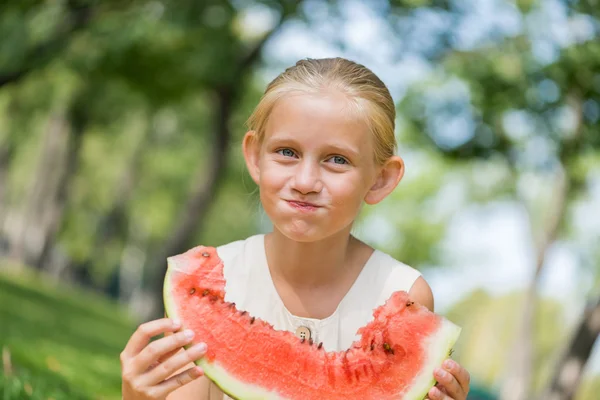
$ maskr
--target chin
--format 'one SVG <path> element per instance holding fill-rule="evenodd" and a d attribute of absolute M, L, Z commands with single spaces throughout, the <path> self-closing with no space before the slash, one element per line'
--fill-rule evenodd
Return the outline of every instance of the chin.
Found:
<path fill-rule="evenodd" d="M 291 220 L 283 221 L 274 221 L 273 225 L 282 235 L 295 242 L 304 243 L 316 242 L 322 240 L 341 234 L 346 231 L 350 232 L 350 226 L 333 226 L 330 220 L 329 223 L 315 224 L 309 223 L 304 220 Z"/>
<path fill-rule="evenodd" d="M 326 231 L 320 227 L 313 224 L 310 224 L 305 221 L 293 221 L 286 221 L 282 223 L 274 223 L 274 227 L 286 237 L 297 242 L 312 242 L 320 240 L 329 236 L 332 232 Z"/>

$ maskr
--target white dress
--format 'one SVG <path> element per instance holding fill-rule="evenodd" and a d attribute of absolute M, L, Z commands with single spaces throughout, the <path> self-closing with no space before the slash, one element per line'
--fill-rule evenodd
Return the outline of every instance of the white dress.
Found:
<path fill-rule="evenodd" d="M 357 337 L 356 331 L 371 320 L 373 309 L 382 304 L 394 291 L 403 290 L 408 292 L 416 280 L 420 276 L 420 272 L 396 260 L 383 252 L 376 250 L 372 254 L 359 275 L 332 315 L 324 319 L 303 318 L 292 315 L 286 308 L 278 294 L 272 281 L 267 262 L 263 233 L 246 239 L 232 242 L 217 248 L 218 255 L 224 262 L 224 275 L 226 282 L 225 301 L 235 302 L 238 309 L 245 310 L 251 315 L 269 322 L 275 329 L 292 331 L 298 335 L 307 335 L 317 343 L 322 342 L 326 351 L 338 351 L 348 348 Z"/>

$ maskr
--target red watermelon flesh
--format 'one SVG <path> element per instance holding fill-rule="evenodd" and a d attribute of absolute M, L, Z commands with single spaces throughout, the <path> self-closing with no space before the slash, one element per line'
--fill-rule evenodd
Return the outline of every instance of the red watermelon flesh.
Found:
<path fill-rule="evenodd" d="M 232 397 L 242 400 L 253 399 L 323 400 L 336 399 L 356 400 L 423 399 L 434 384 L 433 371 L 448 355 L 460 332 L 460 328 L 416 303 L 411 302 L 406 292 L 395 292 L 385 304 L 374 310 L 373 320 L 359 330 L 360 338 L 346 351 L 328 352 L 319 344 L 301 340 L 291 332 L 276 330 L 268 323 L 237 309 L 235 304 L 224 302 L 225 280 L 223 274 L 223 265 L 214 248 L 199 246 L 182 254 L 169 258 L 164 287 L 164 300 L 168 316 L 181 320 L 184 328 L 195 330 L 195 341 L 208 343 L 207 355 L 199 361 L 207 376 Z"/>

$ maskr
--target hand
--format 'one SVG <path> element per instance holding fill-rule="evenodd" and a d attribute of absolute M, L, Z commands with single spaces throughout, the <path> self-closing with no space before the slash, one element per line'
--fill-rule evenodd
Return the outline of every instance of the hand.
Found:
<path fill-rule="evenodd" d="M 202 368 L 195 366 L 187 369 L 173 376 L 173 374 L 187 365 L 203 356 L 206 351 L 206 344 L 198 343 L 184 351 L 179 351 L 183 346 L 191 343 L 193 338 L 193 331 L 178 332 L 176 331 L 182 326 L 170 319 L 164 318 L 142 324 L 132 335 L 121 354 L 122 382 L 122 392 L 123 400 L 146 400 L 165 399 L 168 394 L 180 387 L 203 375 Z M 177 332 L 150 343 L 151 337 L 170 332 Z"/>
<path fill-rule="evenodd" d="M 453 360 L 448 359 L 444 361 L 442 368 L 435 369 L 434 376 L 438 383 L 428 393 L 428 399 L 433 400 L 466 400 L 468 392 L 469 392 L 470 378 L 469 372 Z"/>

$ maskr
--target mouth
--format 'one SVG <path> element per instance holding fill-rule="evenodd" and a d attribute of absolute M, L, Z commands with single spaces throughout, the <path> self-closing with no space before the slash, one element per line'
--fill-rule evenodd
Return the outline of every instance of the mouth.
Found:
<path fill-rule="evenodd" d="M 288 204 L 289 204 L 293 207 L 300 210 L 309 211 L 315 210 L 319 208 L 321 208 L 322 207 L 318 205 L 313 203 L 305 202 L 298 201 L 286 200 Z"/>

